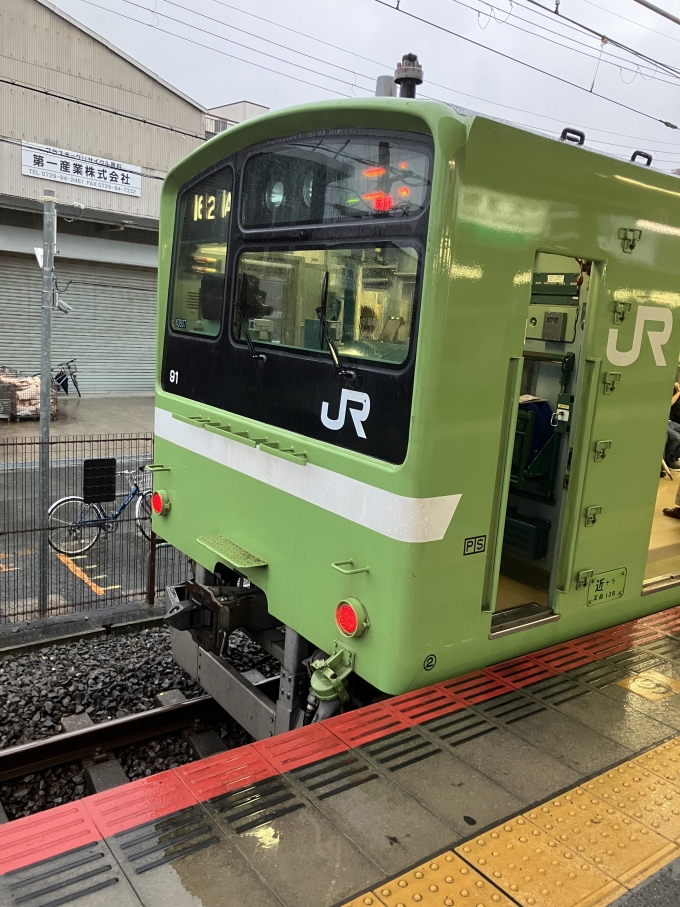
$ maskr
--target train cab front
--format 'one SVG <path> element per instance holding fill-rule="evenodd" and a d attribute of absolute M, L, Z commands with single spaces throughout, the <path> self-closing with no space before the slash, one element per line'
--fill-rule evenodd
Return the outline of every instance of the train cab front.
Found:
<path fill-rule="evenodd" d="M 241 628 L 283 663 L 277 696 L 298 704 L 297 716 L 277 717 L 277 704 L 268 719 L 271 732 L 299 722 L 307 702 L 307 720 L 336 711 L 356 689 L 396 693 L 417 683 L 407 655 L 420 545 L 444 534 L 456 496 L 421 497 L 423 440 L 412 444 L 413 402 L 435 172 L 433 126 L 445 115 L 438 104 L 391 100 L 300 109 L 245 124 L 208 143 L 170 173 L 163 191 L 159 293 L 159 352 L 154 464 L 154 531 L 195 562 L 195 579 L 175 591 L 167 621 L 177 630 L 176 655 L 211 693 L 218 675 L 233 701 L 245 696 L 224 657 L 230 633 Z M 190 640 L 188 654 L 181 655 L 180 639 Z"/>

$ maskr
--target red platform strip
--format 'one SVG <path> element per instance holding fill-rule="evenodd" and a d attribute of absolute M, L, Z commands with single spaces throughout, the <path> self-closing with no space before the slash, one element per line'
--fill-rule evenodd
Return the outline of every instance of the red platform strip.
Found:
<path fill-rule="evenodd" d="M 426 688 L 394 697 L 384 703 L 387 708 L 412 724 L 417 725 L 454 712 L 462 710 L 464 706 L 447 693 L 436 686 Z"/>
<path fill-rule="evenodd" d="M 474 672 L 452 680 L 437 684 L 437 687 L 450 695 L 465 706 L 476 704 L 512 691 L 512 687 L 483 670 Z"/>
<path fill-rule="evenodd" d="M 102 836 L 81 800 L 73 803 L 65 804 L 0 826 L 0 875 L 50 858 L 68 851 L 98 841 Z"/>
<path fill-rule="evenodd" d="M 271 764 L 251 745 L 246 745 L 173 769 L 195 798 L 200 802 L 215 798 L 229 792 L 246 788 L 278 774 L 277 769 Z"/>
<path fill-rule="evenodd" d="M 196 800 L 187 787 L 172 769 L 86 798 L 85 804 L 103 837 L 109 837 L 127 829 L 142 825 L 196 804 Z"/>
<path fill-rule="evenodd" d="M 384 703 L 379 703 L 339 715 L 324 722 L 324 727 L 332 732 L 342 742 L 349 747 L 353 748 L 410 728 L 411 724 L 403 719 L 386 707 Z"/>
<path fill-rule="evenodd" d="M 524 687 L 556 675 L 556 671 L 547 665 L 536 660 L 529 656 L 523 656 L 486 669 L 486 673 L 493 676 L 517 689 Z"/>
<path fill-rule="evenodd" d="M 262 780 L 347 751 L 348 747 L 386 736 L 399 730 L 495 697 L 549 676 L 562 673 L 680 630 L 680 605 L 655 615 L 633 621 L 476 672 L 391 699 L 320 724 L 316 724 L 131 783 L 127 785 L 0 826 L 0 875 L 15 870 L 166 816 L 226 792 L 241 789 Z"/>
<path fill-rule="evenodd" d="M 253 744 L 254 748 L 272 765 L 282 774 L 345 751 L 347 746 L 321 724 L 317 723 L 285 733 Z"/>
<path fill-rule="evenodd" d="M 590 663 L 595 660 L 593 656 L 581 650 L 571 643 L 563 643 L 532 654 L 533 660 L 549 668 L 557 674 L 561 674 Z"/>

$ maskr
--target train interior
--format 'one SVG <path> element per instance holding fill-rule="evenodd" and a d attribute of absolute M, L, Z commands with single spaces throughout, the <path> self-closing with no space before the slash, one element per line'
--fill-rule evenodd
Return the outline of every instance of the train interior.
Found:
<path fill-rule="evenodd" d="M 505 518 L 501 524 L 503 533 L 499 575 L 491 634 L 508 632 L 512 627 L 549 619 L 552 614 L 550 604 L 555 575 L 570 463 L 570 432 L 574 415 L 573 402 L 576 397 L 589 291 L 589 263 L 558 255 L 537 253 L 533 271 L 519 384 L 515 428 L 510 437 L 510 470 Z"/>
<path fill-rule="evenodd" d="M 408 355 L 418 263 L 418 251 L 412 246 L 384 243 L 378 247 L 363 248 L 248 251 L 238 260 L 237 285 L 243 287 L 242 305 L 251 337 L 257 342 L 318 351 L 327 351 L 329 336 L 342 356 L 400 364 Z"/>
<path fill-rule="evenodd" d="M 680 584 L 680 491 L 680 399 L 680 362 L 676 374 L 676 383 L 669 401 L 668 427 L 661 465 L 653 522 L 650 536 L 644 581 L 645 590 L 650 591 Z"/>

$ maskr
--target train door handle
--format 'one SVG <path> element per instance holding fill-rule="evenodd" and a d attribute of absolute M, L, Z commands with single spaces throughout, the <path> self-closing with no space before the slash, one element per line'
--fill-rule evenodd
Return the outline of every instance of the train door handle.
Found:
<path fill-rule="evenodd" d="M 354 561 L 351 559 L 345 561 L 332 563 L 331 567 L 338 572 L 344 575 L 352 575 L 369 572 L 369 567 L 354 567 Z"/>

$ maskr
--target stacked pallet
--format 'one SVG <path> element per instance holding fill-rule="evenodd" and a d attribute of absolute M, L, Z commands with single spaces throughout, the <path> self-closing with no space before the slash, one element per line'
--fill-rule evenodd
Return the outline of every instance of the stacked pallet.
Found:
<path fill-rule="evenodd" d="M 0 375 L 0 397 L 5 403 L 3 409 L 8 408 L 10 418 L 15 420 L 27 418 L 40 418 L 40 377 L 14 377 L 6 375 Z M 52 387 L 50 391 L 50 413 L 53 418 L 57 413 L 57 403 L 56 390 Z"/>

